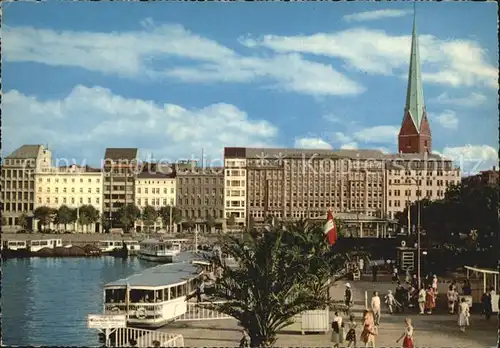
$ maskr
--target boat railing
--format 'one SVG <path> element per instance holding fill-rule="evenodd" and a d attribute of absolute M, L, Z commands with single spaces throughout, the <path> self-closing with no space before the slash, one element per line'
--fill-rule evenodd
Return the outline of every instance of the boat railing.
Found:
<path fill-rule="evenodd" d="M 180 316 L 175 319 L 177 321 L 207 320 L 225 319 L 229 319 L 234 318 L 228 315 L 208 308 L 208 305 L 221 304 L 226 301 L 215 301 L 213 302 L 188 302 L 187 305 L 186 313 Z"/>
<path fill-rule="evenodd" d="M 127 309 L 129 319 L 154 319 L 162 313 L 164 302 L 159 302 L 157 303 L 133 303 L 129 304 L 121 303 L 106 303 L 104 307 L 105 309 L 105 313 L 114 314 L 127 314 Z"/>
<path fill-rule="evenodd" d="M 184 347 L 184 340 L 181 334 L 168 333 L 160 331 L 159 331 L 127 327 L 125 328 L 120 328 L 116 329 L 114 347 L 129 347 L 134 346 L 139 348 L 156 347 Z"/>

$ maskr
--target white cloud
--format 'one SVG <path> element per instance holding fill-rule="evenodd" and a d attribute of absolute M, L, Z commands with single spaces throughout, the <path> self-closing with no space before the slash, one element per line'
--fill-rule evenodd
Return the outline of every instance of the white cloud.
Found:
<path fill-rule="evenodd" d="M 324 116 L 323 114 L 323 119 L 325 119 L 327 121 L 335 124 L 336 123 L 343 123 L 343 121 L 339 118 L 333 114 L 325 114 Z"/>
<path fill-rule="evenodd" d="M 102 158 L 106 147 L 130 147 L 141 143 L 141 149 L 172 160 L 194 156 L 199 159 L 202 147 L 209 158 L 221 158 L 223 146 L 273 146 L 279 130 L 267 121 L 249 119 L 247 114 L 233 105 L 222 103 L 212 104 L 200 109 L 189 109 L 173 104 L 158 104 L 151 101 L 136 99 L 129 99 L 114 94 L 108 89 L 100 87 L 89 87 L 78 85 L 64 99 L 43 101 L 12 90 L 4 94 L 2 102 L 4 139 L 4 147 L 10 152 L 22 144 L 37 143 L 47 143 L 57 151 L 67 156 L 75 156 L 80 159 L 85 158 L 89 161 L 95 161 Z"/>
<path fill-rule="evenodd" d="M 340 149 L 351 150 L 358 149 L 358 146 L 356 142 L 351 142 L 343 144 L 340 147 Z"/>
<path fill-rule="evenodd" d="M 390 35 L 384 31 L 362 28 L 353 28 L 333 33 L 318 33 L 311 35 L 286 36 L 268 35 L 257 38 L 245 38 L 240 41 L 249 47 L 265 47 L 280 53 L 301 53 L 343 59 L 346 63 L 346 68 L 372 74 L 395 75 L 407 79 L 410 50 L 411 35 L 400 36 Z M 449 85 L 454 87 L 465 86 L 487 86 L 498 89 L 498 70 L 489 57 L 486 50 L 482 48 L 478 42 L 470 40 L 450 39 L 441 39 L 431 35 L 420 35 L 419 40 L 421 61 L 423 65 L 422 77 L 426 82 Z"/>
<path fill-rule="evenodd" d="M 25 62 L 35 62 L 55 66 L 77 67 L 98 72 L 117 75 L 128 78 L 174 78 L 189 83 L 212 82 L 228 82 L 237 83 L 258 82 L 279 89 L 316 96 L 325 95 L 354 95 L 364 92 L 363 87 L 351 80 L 328 65 L 303 59 L 299 54 L 293 52 L 259 57 L 258 55 L 244 56 L 214 41 L 191 32 L 180 25 L 155 25 L 152 20 L 144 20 L 142 30 L 123 32 L 56 31 L 49 29 L 38 29 L 30 27 L 4 27 L 3 32 L 3 57 L 6 61 Z M 184 58 L 183 63 L 170 67 L 165 63 L 170 58 Z"/>
<path fill-rule="evenodd" d="M 353 141 L 352 138 L 348 136 L 341 132 L 335 132 L 334 135 L 335 140 L 341 143 L 349 143 Z"/>
<path fill-rule="evenodd" d="M 454 147 L 445 147 L 441 154 L 446 158 L 453 160 L 454 163 L 462 169 L 462 175 L 466 175 L 475 174 L 480 171 L 490 169 L 494 166 L 498 167 L 498 150 L 488 145 L 469 145 Z"/>
<path fill-rule="evenodd" d="M 396 143 L 398 137 L 399 131 L 399 127 L 385 125 L 387 126 L 378 126 L 366 128 L 356 132 L 353 134 L 353 138 L 360 142 L 371 143 L 378 143 L 383 144 L 392 143 Z"/>
<path fill-rule="evenodd" d="M 468 107 L 473 107 L 478 106 L 486 102 L 487 98 L 485 95 L 479 93 L 471 92 L 468 96 L 460 97 L 454 97 L 456 98 L 451 97 L 445 92 L 437 97 L 429 100 L 430 104 L 432 102 L 444 105 L 448 105 Z"/>
<path fill-rule="evenodd" d="M 380 10 L 361 12 L 347 15 L 343 16 L 343 19 L 348 22 L 355 22 L 375 20 L 383 19 L 388 18 L 392 18 L 405 16 L 411 13 L 411 11 L 405 10 L 400 10 L 386 9 L 384 10 Z"/>
<path fill-rule="evenodd" d="M 430 114 L 430 117 L 436 119 L 440 125 L 444 128 L 448 129 L 455 130 L 459 127 L 458 126 L 459 121 L 455 111 L 451 110 L 444 110 L 444 111 L 438 114 Z"/>
<path fill-rule="evenodd" d="M 319 138 L 311 138 L 307 137 L 309 138 L 300 138 L 295 140 L 295 145 L 293 145 L 297 148 L 308 149 L 331 149 L 333 148 L 330 144 L 323 140 Z"/>

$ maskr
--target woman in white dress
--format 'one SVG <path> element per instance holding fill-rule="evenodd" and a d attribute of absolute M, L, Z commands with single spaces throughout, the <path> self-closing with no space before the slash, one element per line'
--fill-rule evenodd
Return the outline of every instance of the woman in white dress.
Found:
<path fill-rule="evenodd" d="M 466 326 L 469 326 L 469 316 L 470 318 L 469 306 L 466 301 L 465 298 L 462 298 L 460 303 L 459 306 L 459 311 L 458 324 L 462 332 L 466 332 L 465 331 Z"/>
<path fill-rule="evenodd" d="M 341 316 L 339 316 L 338 312 L 334 312 L 334 317 L 332 323 L 332 328 L 331 341 L 333 344 L 333 348 L 338 348 L 341 342 L 342 344 L 343 342 L 343 320 Z"/>

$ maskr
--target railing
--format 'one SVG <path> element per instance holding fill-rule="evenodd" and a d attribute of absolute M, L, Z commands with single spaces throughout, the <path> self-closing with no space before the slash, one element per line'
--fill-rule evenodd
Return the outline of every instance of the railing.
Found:
<path fill-rule="evenodd" d="M 184 347 L 184 340 L 182 334 L 175 334 L 158 331 L 134 328 L 126 327 L 128 328 L 117 328 L 114 334 L 114 347 L 130 347 L 132 346 L 140 348 L 157 347 Z"/>
<path fill-rule="evenodd" d="M 161 316 L 163 305 L 162 303 L 151 303 L 149 304 L 132 304 L 128 305 L 128 309 L 129 319 L 155 319 Z M 115 303 L 117 304 L 109 303 L 105 303 L 105 314 L 127 314 L 127 305 L 123 303 Z M 136 315 L 138 315 L 137 311 L 140 309 L 144 310 L 139 314 L 140 318 Z"/>
<path fill-rule="evenodd" d="M 229 319 L 234 318 L 226 314 L 215 311 L 208 308 L 207 309 L 207 305 L 212 303 L 206 302 L 202 302 L 198 303 L 188 302 L 187 305 L 187 309 L 186 313 L 179 317 L 174 320 L 179 321 L 187 321 L 206 320 Z M 223 301 L 214 302 L 212 304 L 224 303 Z"/>

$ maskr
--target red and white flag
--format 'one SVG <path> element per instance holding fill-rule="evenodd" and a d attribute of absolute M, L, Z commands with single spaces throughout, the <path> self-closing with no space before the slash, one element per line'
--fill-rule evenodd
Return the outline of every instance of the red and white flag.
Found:
<path fill-rule="evenodd" d="M 330 209 L 327 214 L 327 221 L 325 225 L 324 230 L 325 236 L 330 245 L 334 245 L 336 243 L 337 237 L 337 230 L 333 216 L 332 212 Z"/>

